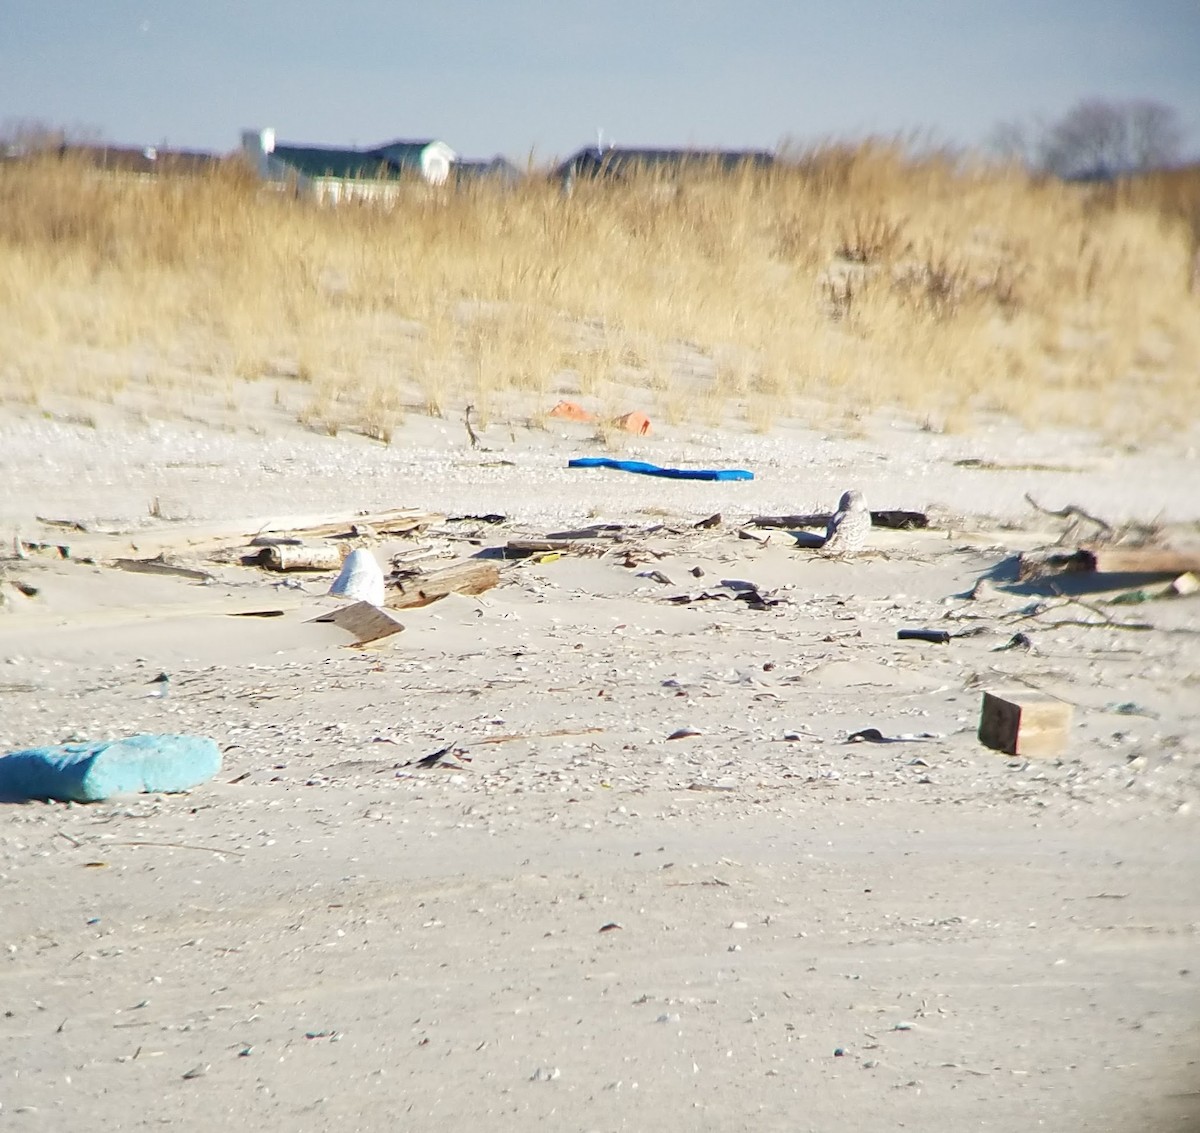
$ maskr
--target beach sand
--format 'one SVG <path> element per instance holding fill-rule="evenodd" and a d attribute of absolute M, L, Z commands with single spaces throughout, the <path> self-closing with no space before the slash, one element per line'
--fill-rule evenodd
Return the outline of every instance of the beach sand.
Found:
<path fill-rule="evenodd" d="M 458 422 L 411 418 L 388 446 L 263 419 L 231 425 L 102 421 L 97 428 L 8 411 L 0 420 L 0 536 L 39 547 L 0 563 L 0 750 L 153 731 L 211 735 L 225 753 L 221 775 L 186 794 L 133 796 L 90 805 L 0 804 L 0 1123 L 27 1130 L 209 1128 L 233 1121 L 264 1130 L 518 1128 L 598 1130 L 1187 1129 L 1200 1087 L 1200 597 L 1079 606 L 1014 577 L 1015 556 L 1057 541 L 1067 523 L 1032 509 L 1076 506 L 1113 522 L 1158 520 L 1172 546 L 1200 545 L 1195 436 L 1124 452 L 1089 438 L 995 424 L 953 437 L 900 421 L 868 421 L 858 437 L 790 424 L 765 435 L 679 425 L 602 449 L 585 426 L 489 427 L 473 449 Z M 397 612 L 405 631 L 367 648 L 316 616 L 333 608 L 328 574 L 280 575 L 214 555 L 263 531 L 358 518 L 401 507 L 445 516 L 414 536 L 364 538 L 387 571 L 392 556 L 432 551 L 419 567 L 497 554 L 507 541 L 604 523 L 623 530 L 552 558 L 503 559 L 496 589 Z M 874 530 L 865 555 L 829 560 L 780 529 L 738 536 L 751 517 L 830 510 L 846 488 L 861 488 L 871 507 L 928 511 L 928 530 Z M 1075 707 L 1067 751 L 1056 759 L 1007 758 L 976 739 L 983 689 L 1039 689 Z M 752 483 L 680 482 L 565 466 L 583 454 L 755 471 Z M 160 555 L 208 573 L 208 580 L 120 571 L 113 560 Z M 900 628 L 979 630 L 941 645 L 896 640 Z M 846 742 L 867 727 L 893 742 Z M 747 582 L 769 601 L 734 598 Z M 1033 649 L 1001 649 L 1022 631 Z"/>

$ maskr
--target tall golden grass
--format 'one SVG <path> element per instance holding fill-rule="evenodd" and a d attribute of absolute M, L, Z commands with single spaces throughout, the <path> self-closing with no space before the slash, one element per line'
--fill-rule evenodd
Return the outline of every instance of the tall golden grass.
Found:
<path fill-rule="evenodd" d="M 1200 295 L 1193 275 L 1200 225 L 1188 202 L 1200 199 L 1200 169 L 1175 179 L 1099 189 L 1031 179 L 1020 170 L 925 156 L 875 142 L 822 148 L 772 169 L 727 177 L 582 184 L 569 197 L 547 179 L 533 178 L 513 191 L 482 185 L 465 192 L 416 187 L 392 206 L 322 206 L 263 186 L 236 165 L 204 178 L 124 179 L 53 157 L 0 164 L 0 397 L 46 408 L 70 401 L 107 401 L 152 415 L 189 415 L 215 398 L 233 413 L 271 381 L 275 408 L 322 430 L 356 429 L 386 441 L 405 413 L 442 413 L 472 402 L 484 416 L 538 412 L 566 393 L 679 421 L 741 420 L 761 429 L 786 416 L 860 415 L 891 406 L 948 429 L 990 413 L 1139 437 L 1195 419 L 1200 403 Z"/>

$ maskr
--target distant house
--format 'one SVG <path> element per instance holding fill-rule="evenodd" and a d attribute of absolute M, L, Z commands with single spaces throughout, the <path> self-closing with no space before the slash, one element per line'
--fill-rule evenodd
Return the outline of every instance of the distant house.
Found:
<path fill-rule="evenodd" d="M 222 158 L 209 152 L 188 150 L 177 150 L 156 146 L 136 147 L 91 143 L 64 143 L 55 145 L 9 146 L 3 155 L 5 160 L 14 161 L 51 157 L 72 161 L 103 172 L 141 179 L 163 176 L 197 176 L 211 172 L 220 165 Z"/>
<path fill-rule="evenodd" d="M 412 141 L 398 140 L 368 149 L 320 147 L 277 143 L 273 128 L 243 132 L 242 152 L 264 180 L 276 184 L 291 185 L 328 203 L 352 200 L 395 200 L 405 184 L 420 181 L 434 185 L 444 184 L 450 176 L 458 155 L 448 145 L 436 140 Z"/>
<path fill-rule="evenodd" d="M 714 173 L 729 174 L 749 168 L 760 169 L 772 166 L 776 160 L 772 152 L 757 150 L 726 150 L 591 147 L 580 150 L 557 167 L 553 175 L 568 190 L 581 180 L 594 179 L 626 180 L 635 176 L 647 175 L 673 179 L 683 175 Z"/>
<path fill-rule="evenodd" d="M 498 155 L 490 159 L 460 159 L 454 163 L 453 170 L 456 184 L 459 188 L 482 183 L 496 184 L 505 187 L 513 187 L 521 178 L 521 172 L 515 165 L 502 156 Z"/>

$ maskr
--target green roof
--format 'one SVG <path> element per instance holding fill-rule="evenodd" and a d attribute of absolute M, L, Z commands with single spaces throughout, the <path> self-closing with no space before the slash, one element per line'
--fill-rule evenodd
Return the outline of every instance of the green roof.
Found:
<path fill-rule="evenodd" d="M 275 148 L 271 156 L 298 173 L 309 178 L 334 178 L 350 180 L 396 180 L 403 176 L 405 171 L 379 151 L 363 151 L 282 145 Z"/>

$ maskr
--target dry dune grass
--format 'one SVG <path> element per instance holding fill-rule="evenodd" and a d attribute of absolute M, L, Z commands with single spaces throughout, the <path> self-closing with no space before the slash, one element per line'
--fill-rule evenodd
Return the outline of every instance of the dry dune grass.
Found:
<path fill-rule="evenodd" d="M 759 429 L 795 412 L 858 415 L 891 406 L 922 416 L 935 428 L 955 428 L 989 411 L 1137 436 L 1195 419 L 1200 403 L 1200 298 L 1191 272 L 1200 231 L 1193 208 L 1200 174 L 1106 190 L 1032 181 L 1019 170 L 908 156 L 900 147 L 874 144 L 819 149 L 773 170 L 725 178 L 580 186 L 570 198 L 540 178 L 514 190 L 414 191 L 393 207 L 322 207 L 261 187 L 235 166 L 205 179 L 122 180 L 56 159 L 0 165 L 0 392 L 5 400 L 52 409 L 66 401 L 107 402 L 152 416 L 188 415 L 216 402 L 234 414 L 258 383 L 271 380 L 278 409 L 322 430 L 355 429 L 385 441 L 407 412 L 438 413 L 473 402 L 484 417 L 547 406 L 563 392 L 626 408 L 631 398 L 670 421 L 741 419 Z"/>

